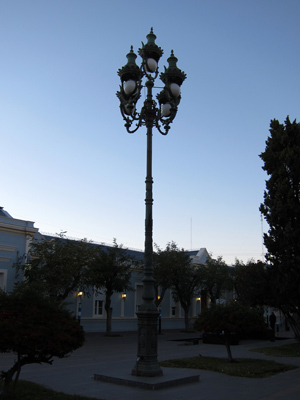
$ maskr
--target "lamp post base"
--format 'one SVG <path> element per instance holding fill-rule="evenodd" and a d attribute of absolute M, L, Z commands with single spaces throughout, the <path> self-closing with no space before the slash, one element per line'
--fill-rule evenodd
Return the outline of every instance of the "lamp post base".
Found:
<path fill-rule="evenodd" d="M 160 367 L 157 360 L 157 327 L 158 317 L 159 313 L 155 310 L 147 310 L 143 311 L 140 311 L 136 313 L 138 317 L 138 347 L 137 360 L 135 365 L 132 371 L 132 375 L 136 376 L 153 377 L 158 376 L 162 376 L 163 372 Z"/>

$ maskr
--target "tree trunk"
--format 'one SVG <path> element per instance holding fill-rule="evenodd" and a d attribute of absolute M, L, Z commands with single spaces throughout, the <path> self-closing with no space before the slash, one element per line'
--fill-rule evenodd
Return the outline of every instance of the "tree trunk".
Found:
<path fill-rule="evenodd" d="M 106 326 L 106 333 L 111 333 L 111 326 L 112 312 L 112 308 L 110 308 L 105 312 L 107 313 Z"/>
<path fill-rule="evenodd" d="M 189 308 L 186 308 L 185 306 L 184 310 L 184 314 L 185 328 L 186 331 L 189 331 Z"/>
<path fill-rule="evenodd" d="M 9 388 L 11 380 L 11 379 L 9 380 L 6 375 L 6 377 L 3 380 L 2 387 L 0 395 L 0 399 L 7 399 L 9 395 Z"/>
<path fill-rule="evenodd" d="M 230 345 L 230 338 L 226 333 L 224 336 L 225 344 L 227 352 L 228 358 L 228 362 L 234 362 L 234 360 L 232 356 Z"/>
<path fill-rule="evenodd" d="M 3 385 L 2 388 L 0 395 L 0 399 L 8 399 L 9 397 L 9 388 L 11 383 L 13 379 L 14 374 L 17 372 L 20 367 L 18 366 L 19 364 L 19 362 L 18 362 L 14 364 L 14 365 L 11 369 L 6 372 L 2 372 Z"/>
<path fill-rule="evenodd" d="M 106 293 L 105 305 L 106 315 L 106 333 L 109 334 L 111 333 L 111 327 L 112 315 L 111 300 L 111 296 L 113 295 L 107 292 Z"/>
<path fill-rule="evenodd" d="M 1 372 L 0 377 L 3 381 L 2 388 L 0 394 L 0 400 L 15 398 L 15 393 L 22 366 L 30 364 L 37 364 L 46 363 L 52 365 L 51 357 L 41 357 L 41 358 L 33 356 L 27 356 L 22 359 L 22 354 L 18 353 L 18 360 L 7 372 L 3 371 Z M 10 387 L 13 380 L 13 386 L 11 392 L 11 397 L 10 394 Z M 15 379 L 14 377 L 15 374 Z"/>
<path fill-rule="evenodd" d="M 12 396 L 14 399 L 15 397 L 16 387 L 17 385 L 21 370 L 21 366 L 20 353 L 18 353 L 18 359 L 16 375 L 13 383 Z"/>

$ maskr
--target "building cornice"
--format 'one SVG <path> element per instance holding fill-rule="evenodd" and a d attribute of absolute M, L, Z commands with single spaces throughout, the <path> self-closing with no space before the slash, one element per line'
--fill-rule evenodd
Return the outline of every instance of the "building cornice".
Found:
<path fill-rule="evenodd" d="M 6 223 L 0 221 L 0 231 L 5 232 L 23 234 L 27 234 L 31 236 L 33 236 L 38 232 L 38 228 L 36 228 L 24 225 L 17 225 Z"/>

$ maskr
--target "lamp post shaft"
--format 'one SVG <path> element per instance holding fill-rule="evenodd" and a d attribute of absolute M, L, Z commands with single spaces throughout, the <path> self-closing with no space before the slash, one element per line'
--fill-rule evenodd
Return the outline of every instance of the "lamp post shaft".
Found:
<path fill-rule="evenodd" d="M 154 298 L 154 293 L 153 264 L 153 219 L 152 215 L 153 205 L 153 189 L 152 166 L 152 127 L 147 127 L 147 173 L 145 182 L 146 186 L 145 205 L 145 247 L 144 260 L 145 264 L 144 269 L 145 275 L 143 280 L 144 284 L 144 292 L 142 297 L 145 303 L 152 305 Z"/>
<path fill-rule="evenodd" d="M 142 376 L 158 376 L 163 374 L 157 359 L 157 332 L 158 312 L 154 302 L 155 292 L 154 288 L 153 267 L 153 221 L 152 217 L 153 197 L 152 159 L 152 144 L 153 110 L 152 92 L 153 82 L 146 82 L 148 92 L 144 107 L 145 116 L 147 131 L 147 159 L 146 174 L 145 221 L 145 243 L 144 264 L 143 293 L 142 297 L 143 301 L 137 313 L 138 319 L 138 343 L 137 360 L 132 372 L 133 375 Z"/>
<path fill-rule="evenodd" d="M 146 186 L 145 207 L 145 249 L 144 260 L 145 264 L 144 269 L 144 289 L 142 298 L 145 304 L 147 304 L 147 309 L 157 310 L 153 303 L 155 294 L 153 272 L 153 219 L 152 215 L 153 205 L 153 188 L 152 165 L 152 140 L 153 132 L 152 134 L 153 122 L 153 113 L 155 116 L 155 110 L 153 110 L 153 105 L 152 92 L 153 82 L 147 81 L 146 85 L 147 87 L 147 98 L 145 104 L 145 115 L 147 131 L 147 148 L 146 171 L 146 178 L 145 182 Z"/>

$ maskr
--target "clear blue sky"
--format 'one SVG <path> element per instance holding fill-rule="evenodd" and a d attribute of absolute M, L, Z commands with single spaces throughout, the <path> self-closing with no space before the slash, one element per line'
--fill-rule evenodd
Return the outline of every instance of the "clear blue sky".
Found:
<path fill-rule="evenodd" d="M 179 60 L 177 66 L 186 72 L 187 78 L 182 87 L 182 98 L 177 116 L 168 135 L 163 136 L 154 130 L 153 143 L 154 215 L 154 242 L 163 248 L 172 240 L 185 249 L 205 247 L 216 257 L 220 255 L 230 264 L 236 258 L 246 261 L 250 258 L 260 259 L 262 254 L 262 232 L 259 206 L 262 201 L 266 178 L 259 155 L 264 150 L 271 119 L 275 118 L 283 122 L 287 115 L 299 122 L 300 64 L 300 0 L 154 0 L 150 1 L 58 0 L 2 0 L 0 4 L 0 45 L 1 51 L 0 102 L 1 168 L 1 192 L 0 203 L 13 217 L 33 221 L 42 232 L 55 233 L 66 231 L 68 236 L 112 243 L 114 237 L 126 247 L 144 249 L 144 213 L 146 150 L 145 127 L 131 136 L 126 132 L 116 95 L 119 85 L 118 69 L 127 63 L 126 56 L 132 44 L 136 53 L 152 27 L 157 37 L 156 43 L 165 50 L 159 65 L 161 72 L 172 49 Z"/>

